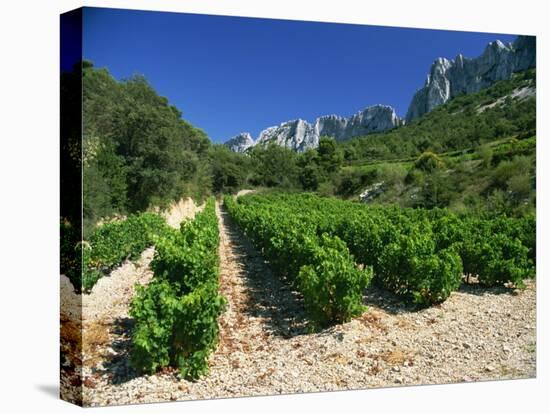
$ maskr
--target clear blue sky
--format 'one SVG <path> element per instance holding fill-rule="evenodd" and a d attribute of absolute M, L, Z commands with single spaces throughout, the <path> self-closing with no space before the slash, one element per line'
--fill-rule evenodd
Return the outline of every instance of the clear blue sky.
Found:
<path fill-rule="evenodd" d="M 379 103 L 394 106 L 399 116 L 404 116 L 413 93 L 422 86 L 433 60 L 439 56 L 454 58 L 459 52 L 470 58 L 480 55 L 487 43 L 498 38 L 504 42 L 514 41 L 514 35 L 442 31 L 310 22 L 92 8 L 86 8 L 84 12 L 83 55 L 98 67 L 105 67 L 118 79 L 128 78 L 134 74 L 143 74 L 161 96 L 165 96 L 183 112 L 183 118 L 205 131 L 214 142 L 222 142 L 243 131 L 249 131 L 255 139 L 262 129 L 292 119 L 300 118 L 312 121 L 320 115 L 333 114 L 348 116 L 370 105 Z"/>

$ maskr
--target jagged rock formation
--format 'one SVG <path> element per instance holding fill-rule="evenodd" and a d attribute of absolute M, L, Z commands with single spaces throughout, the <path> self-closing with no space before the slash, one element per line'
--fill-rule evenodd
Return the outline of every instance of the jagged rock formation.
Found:
<path fill-rule="evenodd" d="M 424 87 L 416 92 L 409 107 L 406 117 L 407 122 L 418 118 L 454 97 L 463 94 L 473 93 L 490 86 L 500 80 L 509 79 L 514 72 L 528 69 L 536 65 L 536 42 L 533 36 L 519 36 L 514 42 L 506 45 L 499 40 L 489 43 L 482 55 L 476 58 L 467 58 L 460 54 L 453 60 L 442 58 L 436 59 L 432 65 Z"/>
<path fill-rule="evenodd" d="M 535 67 L 536 63 L 536 39 L 531 36 L 519 36 L 514 42 L 506 45 L 497 40 L 488 44 L 483 54 L 476 58 L 467 58 L 460 54 L 453 60 L 437 58 L 432 65 L 424 87 L 416 92 L 408 109 L 406 120 L 408 122 L 420 117 L 456 96 L 477 92 L 490 86 L 500 80 L 509 79 L 513 73 Z M 234 151 L 242 152 L 255 145 L 266 145 L 271 142 L 299 152 L 318 147 L 320 136 L 328 136 L 340 140 L 386 131 L 402 125 L 406 122 L 399 118 L 392 107 L 385 105 L 374 105 L 363 110 L 348 118 L 335 115 L 328 115 L 317 118 L 313 124 L 301 119 L 289 121 L 263 130 L 255 142 L 249 133 L 241 133 L 224 144 Z"/>
<path fill-rule="evenodd" d="M 249 133 L 241 133 L 223 144 L 225 145 L 235 152 L 243 152 L 247 149 L 255 144 L 254 141 Z"/>
<path fill-rule="evenodd" d="M 321 136 L 328 136 L 340 140 L 367 135 L 373 133 L 387 131 L 403 124 L 402 120 L 398 117 L 392 107 L 384 105 L 374 105 L 363 110 L 348 118 L 335 115 L 324 116 L 317 118 L 313 124 L 301 119 L 284 122 L 278 126 L 269 127 L 261 132 L 258 138 L 254 143 L 248 133 L 242 133 L 225 143 L 231 149 L 238 152 L 242 152 L 253 145 L 266 145 L 273 142 L 281 146 L 300 152 L 317 147 Z"/>

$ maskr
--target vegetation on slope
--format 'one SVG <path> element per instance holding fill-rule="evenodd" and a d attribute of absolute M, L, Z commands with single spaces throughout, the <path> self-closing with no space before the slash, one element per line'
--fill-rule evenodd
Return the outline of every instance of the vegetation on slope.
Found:
<path fill-rule="evenodd" d="M 532 69 L 515 75 L 511 79 L 501 81 L 477 93 L 456 97 L 447 103 L 436 108 L 431 112 L 407 125 L 384 133 L 352 139 L 344 142 L 341 146 L 346 161 L 357 164 L 378 160 L 389 160 L 417 156 L 426 150 L 438 153 L 471 148 L 505 137 L 520 135 L 523 137 L 536 135 L 536 103 L 535 98 L 513 97 L 513 93 L 523 89 L 536 87 L 536 70 Z"/>
<path fill-rule="evenodd" d="M 89 63 L 83 62 L 83 195 L 83 210 L 85 231 L 100 218 L 115 213 L 122 214 L 142 211 L 152 205 L 163 205 L 184 195 L 201 196 L 205 172 L 200 168 L 206 158 L 210 142 L 203 132 L 181 119 L 181 111 L 169 104 L 166 98 L 159 96 L 143 77 L 137 76 L 121 82 L 116 81 L 105 69 L 96 69 Z"/>

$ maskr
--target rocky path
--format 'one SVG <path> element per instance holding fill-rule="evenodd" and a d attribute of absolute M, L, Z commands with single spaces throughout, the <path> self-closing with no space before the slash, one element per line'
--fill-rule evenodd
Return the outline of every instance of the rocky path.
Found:
<path fill-rule="evenodd" d="M 217 210 L 220 226 L 221 291 L 228 301 L 228 309 L 220 319 L 220 343 L 210 360 L 210 374 L 196 382 L 181 380 L 170 369 L 152 376 L 136 377 L 126 364 L 127 352 L 118 353 L 121 375 L 96 368 L 85 387 L 85 401 L 92 405 L 117 404 L 318 391 L 500 379 L 534 377 L 536 364 L 535 343 L 535 283 L 530 281 L 526 290 L 515 294 L 500 289 L 462 288 L 441 305 L 420 311 L 404 306 L 395 297 L 371 287 L 364 296 L 370 310 L 352 322 L 308 335 L 300 297 L 270 272 L 269 266 L 218 204 Z"/>
<path fill-rule="evenodd" d="M 131 321 L 128 314 L 131 301 L 134 296 L 136 285 L 145 285 L 152 279 L 153 274 L 149 266 L 154 256 L 154 247 L 145 250 L 136 262 L 126 261 L 108 275 L 100 279 L 89 294 L 76 294 L 67 276 L 61 275 L 61 346 L 63 350 L 62 361 L 62 380 L 61 393 L 69 399 L 77 401 L 81 399 L 80 391 L 82 383 L 79 365 L 82 370 L 84 401 L 94 392 L 96 381 L 104 376 L 115 382 L 129 375 L 131 371 L 127 358 Z M 189 198 L 173 204 L 161 214 L 172 227 L 177 228 L 183 219 L 194 216 L 201 208 Z"/>

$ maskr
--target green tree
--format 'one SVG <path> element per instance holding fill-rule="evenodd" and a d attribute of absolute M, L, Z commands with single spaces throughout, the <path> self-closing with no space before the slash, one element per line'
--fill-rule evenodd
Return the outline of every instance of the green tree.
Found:
<path fill-rule="evenodd" d="M 339 169 L 342 164 L 343 160 L 343 154 L 342 150 L 338 147 L 336 142 L 334 138 L 325 137 L 321 137 L 319 142 L 318 153 L 319 164 L 322 169 L 326 171 L 330 174 L 335 172 Z"/>
<path fill-rule="evenodd" d="M 222 193 L 231 193 L 235 192 L 245 184 L 249 168 L 249 158 L 244 155 L 236 153 L 222 145 L 213 145 L 209 151 L 209 159 L 211 168 L 212 184 L 212 191 L 217 194 Z"/>
<path fill-rule="evenodd" d="M 136 76 L 121 82 L 116 81 L 106 69 L 96 69 L 89 61 L 82 64 L 83 151 L 84 215 L 85 222 L 93 224 L 100 217 L 114 213 L 139 212 L 153 205 L 162 206 L 209 181 L 205 177 L 209 172 L 201 166 L 208 162 L 207 153 L 210 143 L 205 133 L 186 122 L 177 108 L 169 104 L 166 98 L 158 95 L 142 76 Z M 62 80 L 62 88 L 66 78 Z"/>
<path fill-rule="evenodd" d="M 249 152 L 252 159 L 254 174 L 254 180 L 256 184 L 271 187 L 296 188 L 298 185 L 298 177 L 297 156 L 295 152 L 291 150 L 273 143 L 264 147 L 256 146 Z"/>

